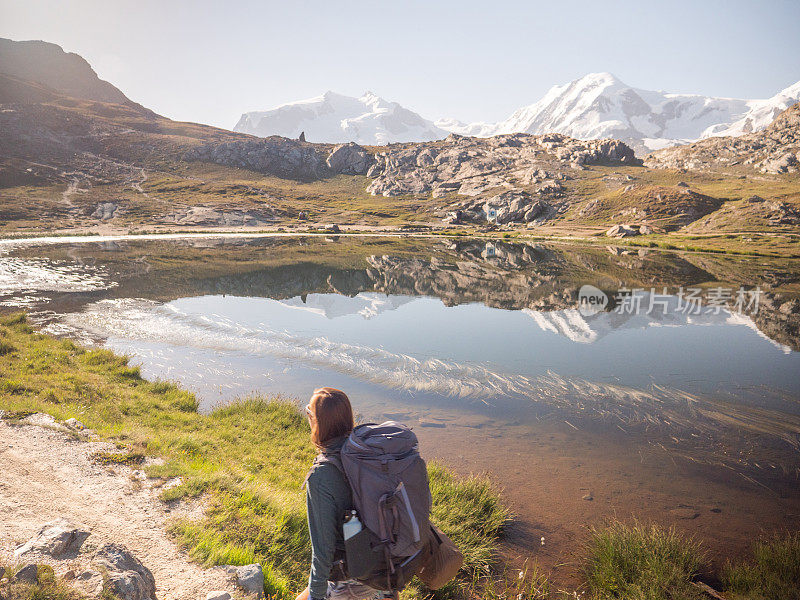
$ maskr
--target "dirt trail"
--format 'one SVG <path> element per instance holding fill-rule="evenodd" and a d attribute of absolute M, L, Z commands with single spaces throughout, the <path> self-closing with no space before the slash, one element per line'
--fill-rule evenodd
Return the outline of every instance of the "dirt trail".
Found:
<path fill-rule="evenodd" d="M 12 425 L 0 420 L 0 558 L 13 563 L 13 550 L 21 543 L 32 537 L 44 523 L 62 517 L 85 526 L 92 532 L 85 545 L 99 546 L 107 542 L 123 543 L 154 574 L 158 600 L 200 600 L 211 590 L 227 590 L 233 593 L 233 586 L 222 569 L 204 569 L 189 560 L 166 535 L 165 526 L 171 518 L 199 512 L 199 507 L 170 509 L 156 497 L 160 491 L 137 470 L 119 466 L 101 467 L 89 460 L 89 455 L 98 450 L 112 448 L 107 442 L 79 441 L 63 433 L 35 425 Z M 38 561 L 53 564 L 57 572 L 69 568 L 63 561 Z"/>

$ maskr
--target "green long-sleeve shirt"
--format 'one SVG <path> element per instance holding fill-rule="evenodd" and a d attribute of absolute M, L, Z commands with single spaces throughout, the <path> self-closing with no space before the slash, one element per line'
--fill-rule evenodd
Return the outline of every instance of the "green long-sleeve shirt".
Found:
<path fill-rule="evenodd" d="M 312 548 L 312 555 L 309 582 L 310 597 L 315 598 L 326 598 L 327 586 L 336 548 L 344 548 L 342 525 L 342 520 L 346 510 L 352 509 L 352 492 L 343 474 L 335 464 L 317 460 L 311 468 L 306 483 L 308 525 Z M 344 440 L 340 439 L 326 447 L 325 454 L 338 453 Z"/>

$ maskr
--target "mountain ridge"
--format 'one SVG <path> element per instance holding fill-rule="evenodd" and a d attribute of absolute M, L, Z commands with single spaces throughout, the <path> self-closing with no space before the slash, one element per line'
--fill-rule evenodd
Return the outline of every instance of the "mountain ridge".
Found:
<path fill-rule="evenodd" d="M 779 114 L 800 99 L 800 82 L 791 85 L 768 99 L 752 100 L 646 90 L 630 87 L 610 72 L 588 74 L 567 84 L 553 86 L 539 101 L 519 109 L 505 120 L 495 123 L 459 123 L 453 120 L 436 122 L 454 133 L 484 137 L 516 132 L 540 134 L 557 132 L 580 139 L 616 138 L 628 143 L 640 154 L 713 136 L 734 135 L 763 130 Z"/>
<path fill-rule="evenodd" d="M 308 141 L 326 143 L 343 143 L 352 142 L 368 145 L 381 145 L 394 142 L 429 141 L 446 137 L 448 132 L 437 127 L 430 121 L 394 102 L 390 102 L 369 91 L 356 98 L 328 91 L 320 96 L 291 103 L 287 103 L 266 111 L 251 111 L 243 114 L 232 131 L 265 137 L 272 134 L 296 139 L 302 132 Z"/>
<path fill-rule="evenodd" d="M 340 95 L 330 91 L 316 98 L 283 104 L 270 110 L 245 112 L 233 130 L 260 136 L 273 135 L 296 137 L 304 130 L 309 141 L 336 143 L 354 142 L 367 145 L 381 145 L 398 142 L 425 142 L 444 138 L 450 133 L 475 137 L 487 137 L 516 133 L 542 134 L 557 133 L 584 140 L 612 138 L 624 141 L 640 155 L 671 146 L 690 143 L 707 137 L 739 135 L 763 130 L 779 114 L 800 100 L 800 81 L 765 99 L 752 100 L 646 90 L 629 86 L 610 72 L 591 73 L 562 85 L 555 85 L 538 101 L 520 108 L 503 121 L 465 123 L 451 117 L 430 121 L 395 102 L 389 102 L 369 92 L 357 98 Z"/>

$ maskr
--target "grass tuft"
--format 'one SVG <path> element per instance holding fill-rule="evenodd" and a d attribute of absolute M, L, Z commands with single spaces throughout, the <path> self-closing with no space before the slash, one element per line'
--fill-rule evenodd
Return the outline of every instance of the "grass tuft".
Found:
<path fill-rule="evenodd" d="M 753 544 L 753 561 L 727 565 L 723 572 L 723 580 L 726 592 L 737 600 L 768 600 L 772 599 L 789 600 L 800 600 L 800 532 L 792 532 L 762 539 Z"/>
<path fill-rule="evenodd" d="M 692 583 L 704 557 L 699 544 L 692 539 L 681 536 L 673 528 L 665 529 L 655 525 L 648 526 L 637 523 L 630 525 L 616 522 L 602 528 L 592 528 L 588 550 L 589 556 L 586 568 L 586 577 L 592 597 L 598 600 L 612 599 L 629 600 L 661 600 L 702 598 L 702 594 Z"/>
<path fill-rule="evenodd" d="M 119 464 L 123 465 L 132 466 L 141 464 L 144 460 L 144 456 L 141 452 L 129 451 L 118 452 L 108 451 L 99 451 L 90 455 L 89 459 L 98 464 L 105 465 Z"/>

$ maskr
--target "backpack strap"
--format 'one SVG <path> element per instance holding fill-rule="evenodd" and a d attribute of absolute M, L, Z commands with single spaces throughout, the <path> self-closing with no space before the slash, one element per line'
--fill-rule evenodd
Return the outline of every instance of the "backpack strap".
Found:
<path fill-rule="evenodd" d="M 321 464 L 326 464 L 326 463 L 334 465 L 342 474 L 349 485 L 349 481 L 345 472 L 339 451 L 333 452 L 320 452 L 315 458 L 310 469 L 309 470 L 304 479 L 301 489 L 305 489 L 309 478 L 315 467 Z"/>

